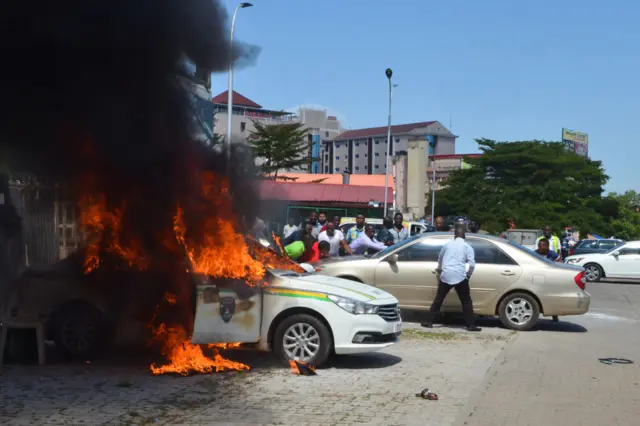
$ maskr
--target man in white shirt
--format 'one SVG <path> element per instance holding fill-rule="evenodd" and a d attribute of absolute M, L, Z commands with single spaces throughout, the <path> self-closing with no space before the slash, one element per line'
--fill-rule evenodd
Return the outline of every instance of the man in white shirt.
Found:
<path fill-rule="evenodd" d="M 294 223 L 294 219 L 293 217 L 289 217 L 288 222 L 288 224 L 284 226 L 283 231 L 283 238 L 287 238 L 288 237 L 293 233 L 298 230 L 298 228 Z"/>
<path fill-rule="evenodd" d="M 347 253 L 352 254 L 352 250 L 347 243 L 344 237 L 344 234 L 339 230 L 335 230 L 335 222 L 326 222 L 326 230 L 320 233 L 318 237 L 318 241 L 325 241 L 330 244 L 330 248 L 329 253 L 331 257 L 338 256 L 340 247 L 343 247 Z"/>
<path fill-rule="evenodd" d="M 482 330 L 475 325 L 473 306 L 470 291 L 469 280 L 475 268 L 475 257 L 473 248 L 465 241 L 465 231 L 467 224 L 461 221 L 454 225 L 455 238 L 449 241 L 441 249 L 438 260 L 439 284 L 435 298 L 430 308 L 427 319 L 422 325 L 429 328 L 433 327 L 433 317 L 439 312 L 443 302 L 450 290 L 454 288 L 460 300 L 468 331 L 476 332 Z"/>
<path fill-rule="evenodd" d="M 373 227 L 370 225 L 365 225 L 364 232 L 361 233 L 350 245 L 353 254 L 360 255 L 364 254 L 368 251 L 371 250 L 376 252 L 385 249 L 387 245 L 374 240 L 374 236 L 375 232 Z"/>

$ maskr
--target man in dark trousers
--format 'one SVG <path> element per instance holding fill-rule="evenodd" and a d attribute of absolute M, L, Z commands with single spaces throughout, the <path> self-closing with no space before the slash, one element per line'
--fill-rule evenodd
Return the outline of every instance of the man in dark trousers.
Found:
<path fill-rule="evenodd" d="M 467 225 L 465 221 L 456 221 L 454 228 L 455 235 L 454 239 L 446 243 L 440 251 L 438 263 L 439 283 L 436 296 L 430 308 L 426 322 L 421 325 L 430 328 L 433 326 L 433 317 L 440 312 L 443 301 L 453 286 L 461 302 L 467 328 L 468 331 L 478 332 L 482 330 L 475 325 L 472 300 L 470 294 L 470 289 L 469 280 L 475 268 L 475 258 L 473 249 L 465 240 L 465 233 Z M 467 272 L 466 268 L 468 264 L 469 268 Z"/>

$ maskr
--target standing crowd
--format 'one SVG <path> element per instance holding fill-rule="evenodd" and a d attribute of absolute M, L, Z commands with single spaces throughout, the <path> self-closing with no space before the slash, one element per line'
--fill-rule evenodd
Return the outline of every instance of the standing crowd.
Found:
<path fill-rule="evenodd" d="M 355 224 L 343 233 L 340 227 L 341 216 L 334 216 L 330 222 L 325 212 L 312 211 L 306 221 L 296 226 L 295 219 L 290 217 L 288 223 L 283 229 L 282 244 L 287 255 L 292 259 L 302 263 L 312 263 L 331 257 L 354 255 L 371 255 L 408 238 L 410 234 L 408 229 L 404 225 L 403 214 L 397 213 L 393 219 L 389 217 L 384 218 L 382 227 L 376 237 L 376 231 L 373 225 L 367 223 L 364 215 L 360 214 L 356 217 Z"/>

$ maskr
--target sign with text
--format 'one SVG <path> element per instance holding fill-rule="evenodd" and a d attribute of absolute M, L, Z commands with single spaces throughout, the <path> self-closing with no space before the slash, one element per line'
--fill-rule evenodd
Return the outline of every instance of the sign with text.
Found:
<path fill-rule="evenodd" d="M 574 152 L 579 155 L 586 157 L 588 156 L 588 134 L 575 131 L 563 128 L 562 131 L 562 141 L 567 149 Z"/>

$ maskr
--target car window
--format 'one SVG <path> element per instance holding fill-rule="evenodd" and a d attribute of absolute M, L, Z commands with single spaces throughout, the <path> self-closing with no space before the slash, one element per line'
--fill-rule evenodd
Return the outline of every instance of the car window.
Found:
<path fill-rule="evenodd" d="M 372 256 L 373 259 L 379 259 L 384 257 L 393 251 L 406 245 L 413 243 L 417 239 L 421 237 L 421 235 L 417 234 L 406 239 L 394 245 L 388 247 Z"/>
<path fill-rule="evenodd" d="M 418 234 L 423 232 L 423 228 L 421 225 L 415 224 L 410 226 L 410 234 L 413 235 Z"/>
<path fill-rule="evenodd" d="M 615 247 L 616 245 L 614 241 L 600 241 L 598 245 L 598 248 L 602 250 L 609 250 Z"/>
<path fill-rule="evenodd" d="M 582 249 L 593 248 L 593 249 L 597 248 L 598 242 L 597 240 L 584 240 L 586 241 L 581 241 L 578 246 L 578 247 Z"/>
<path fill-rule="evenodd" d="M 488 264 L 511 265 L 516 263 L 494 244 L 484 240 L 471 238 L 466 240 L 474 250 L 475 260 L 477 264 Z"/>
<path fill-rule="evenodd" d="M 636 255 L 640 254 L 640 248 L 634 247 L 622 247 L 619 251 L 620 255 Z"/>
<path fill-rule="evenodd" d="M 397 253 L 399 261 L 428 262 L 437 262 L 440 251 L 442 247 L 447 240 L 441 239 L 425 239 L 404 249 Z"/>

